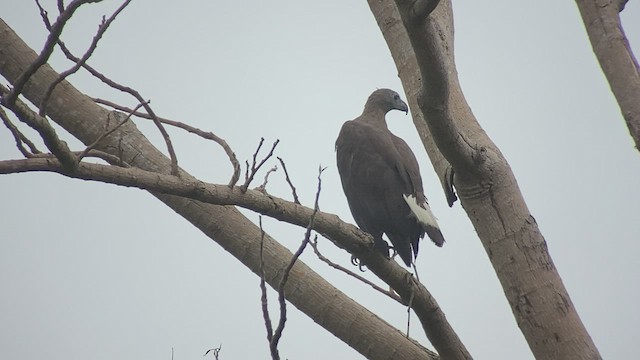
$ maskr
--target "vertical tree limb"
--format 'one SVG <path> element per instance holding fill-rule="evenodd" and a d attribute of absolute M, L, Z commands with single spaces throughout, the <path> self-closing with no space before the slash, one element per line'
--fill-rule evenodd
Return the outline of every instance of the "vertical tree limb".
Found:
<path fill-rule="evenodd" d="M 389 45 L 411 104 L 418 106 L 429 131 L 420 131 L 421 137 L 441 179 L 448 177 L 439 157 L 444 156 L 455 172 L 455 185 L 462 204 L 476 230 L 500 281 L 515 318 L 535 357 L 539 359 L 600 359 L 598 351 L 580 319 L 548 252 L 545 240 L 527 207 L 508 162 L 476 121 L 461 91 L 455 66 L 453 50 L 453 19 L 450 0 L 443 0 L 430 16 L 418 16 L 414 10 L 415 1 L 403 0 L 392 1 L 388 0 L 376 1 L 371 0 L 369 4 Z M 424 127 L 419 120 L 415 120 L 417 128 Z"/>
<path fill-rule="evenodd" d="M 617 101 L 630 133 L 635 143 L 636 149 L 640 152 L 640 72 L 638 63 L 633 53 L 623 29 L 619 15 L 626 1 L 599 0 L 575 0 L 582 18 L 595 55 Z"/>

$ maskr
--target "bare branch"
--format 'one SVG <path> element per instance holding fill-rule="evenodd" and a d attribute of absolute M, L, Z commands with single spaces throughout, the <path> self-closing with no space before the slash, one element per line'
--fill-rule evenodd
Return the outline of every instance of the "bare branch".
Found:
<path fill-rule="evenodd" d="M 0 117 L 5 125 L 13 135 L 16 145 L 19 151 L 27 158 L 32 157 L 36 154 L 42 153 L 36 148 L 34 143 L 29 140 L 10 120 L 2 107 L 0 107 Z M 24 146 L 25 143 L 31 150 L 27 150 Z"/>
<path fill-rule="evenodd" d="M 226 141 L 211 132 L 207 132 L 182 122 L 176 121 L 161 117 L 156 117 L 161 123 L 176 127 L 199 136 L 205 139 L 214 141 L 221 146 L 227 155 L 234 169 L 232 177 L 228 184 L 230 187 L 235 186 L 240 176 L 241 171 L 241 167 L 236 155 Z M 103 99 L 95 98 L 93 100 L 97 103 L 108 106 L 115 109 L 132 114 L 143 119 L 152 120 L 151 116 L 143 112 L 135 111 L 132 109 Z"/>
<path fill-rule="evenodd" d="M 292 191 L 292 194 L 294 199 L 294 203 L 299 204 L 301 204 L 298 197 L 295 187 L 290 179 L 286 166 L 282 158 L 278 157 L 277 158 L 282 166 L 283 170 L 284 170 L 286 182 L 288 183 Z"/>
<path fill-rule="evenodd" d="M 64 4 L 64 0 L 57 0 L 57 5 L 59 13 L 62 13 L 65 9 Z"/>
<path fill-rule="evenodd" d="M 263 254 L 264 248 L 264 238 L 265 234 L 264 230 L 262 226 L 262 217 L 263 216 L 259 215 L 259 225 L 261 237 L 260 240 L 260 278 L 261 300 L 261 307 L 267 333 L 267 339 L 270 345 L 273 337 L 273 329 L 269 313 L 268 306 L 268 302 L 264 268 L 264 258 Z M 274 359 L 278 356 L 276 352 Z M 274 355 L 272 352 L 272 358 Z"/>
<path fill-rule="evenodd" d="M 128 121 L 131 117 L 133 112 L 134 112 L 141 107 L 145 105 L 142 103 L 137 105 L 135 109 L 131 112 L 122 120 L 111 129 L 107 131 L 102 135 L 96 139 L 93 143 L 86 147 L 84 151 L 80 155 L 78 161 L 81 161 L 83 157 L 99 143 L 105 138 L 114 132 Z"/>
<path fill-rule="evenodd" d="M 54 24 L 51 26 L 50 33 L 46 41 L 43 49 L 35 61 L 30 64 L 20 75 L 13 84 L 13 87 L 9 93 L 5 95 L 3 101 L 7 104 L 11 104 L 16 101 L 17 97 L 22 91 L 31 76 L 43 65 L 47 62 L 54 49 L 56 43 L 66 23 L 77 9 L 84 4 L 100 2 L 102 0 L 73 0 L 68 6 L 60 15 Z"/>
<path fill-rule="evenodd" d="M 338 264 L 333 262 L 322 254 L 319 250 L 318 246 L 317 237 L 310 241 L 310 244 L 314 250 L 314 252 L 319 259 L 324 262 L 331 267 L 340 271 L 370 286 L 375 290 L 387 296 L 403 305 L 407 305 L 397 294 L 391 291 L 386 290 L 380 287 L 374 283 L 354 272 Z"/>
<path fill-rule="evenodd" d="M 110 25 L 118 15 L 132 0 L 127 0 L 107 19 L 103 18 L 102 22 L 99 26 L 96 34 L 93 38 L 91 43 L 88 49 L 79 60 L 80 61 L 75 62 L 75 65 L 66 71 L 60 73 L 57 79 L 50 84 L 45 93 L 39 107 L 39 114 L 44 117 L 46 113 L 46 106 L 53 91 L 58 84 L 67 78 L 67 77 L 76 72 L 82 67 L 93 53 L 97 47 L 98 43 Z M 42 15 L 43 14 L 43 10 L 39 3 L 38 4 Z M 46 11 L 43 15 L 46 16 Z"/>
<path fill-rule="evenodd" d="M 134 167 L 125 168 L 81 162 L 73 173 L 67 173 L 56 159 L 24 159 L 0 161 L 0 174 L 34 171 L 52 171 L 69 177 L 87 180 L 92 180 L 148 190 L 157 193 L 176 195 L 218 205 L 237 205 L 264 215 L 299 226 L 309 226 L 312 215 L 316 213 L 312 224 L 313 229 L 332 241 L 338 246 L 357 256 L 364 264 L 382 280 L 388 284 L 407 302 L 413 292 L 414 296 L 412 307 L 428 335 L 433 331 L 440 332 L 439 336 L 455 338 L 445 340 L 454 346 L 463 347 L 455 333 L 434 298 L 422 284 L 407 282 L 411 275 L 396 262 L 390 260 L 374 248 L 371 236 L 352 225 L 342 222 L 336 215 L 324 213 L 269 195 L 253 190 L 242 191 L 239 187 L 230 188 L 225 185 L 213 185 L 187 178 L 183 179 L 173 176 L 143 170 Z"/>
<path fill-rule="evenodd" d="M 273 337 L 270 343 L 271 353 L 278 353 L 277 347 L 286 323 L 286 305 L 284 288 L 289 276 L 291 270 L 297 260 L 301 255 L 310 241 L 311 230 L 312 230 L 315 218 L 319 210 L 319 200 L 321 189 L 321 176 L 325 168 L 319 167 L 318 176 L 318 182 L 314 205 L 314 209 L 309 220 L 309 223 L 306 229 L 304 238 L 300 246 L 293 256 L 290 263 L 285 270 L 279 285 L 278 289 L 280 309 L 280 317 L 278 325 L 273 334 Z"/>
<path fill-rule="evenodd" d="M 256 190 L 267 193 L 266 192 L 266 187 L 268 180 L 269 175 L 274 172 L 278 170 L 277 165 L 267 171 L 264 177 L 264 180 L 262 184 L 256 188 Z"/>
<path fill-rule="evenodd" d="M 7 88 L 0 84 L 0 95 L 1 93 L 0 103 L 12 111 L 17 116 L 19 120 L 31 127 L 39 133 L 48 149 L 56 156 L 67 170 L 73 170 L 77 164 L 77 160 L 70 150 L 65 142 L 59 139 L 55 130 L 44 117 L 40 116 L 29 108 L 25 103 L 18 99 L 14 99 L 11 103 L 9 98 L 10 92 Z"/>
<path fill-rule="evenodd" d="M 149 104 L 150 102 L 143 99 L 139 92 L 132 88 L 121 85 L 107 77 L 84 62 L 81 66 L 94 76 L 109 86 L 123 92 L 130 94 L 140 103 L 144 103 L 145 110 L 149 115 L 151 119 L 159 130 L 166 144 L 171 162 L 171 174 L 178 177 L 179 171 L 177 157 L 170 138 L 164 127 Z M 58 40 L 58 45 L 68 59 L 77 63 L 82 59 L 75 57 L 62 41 Z M 41 13 L 46 26 L 47 22 L 45 10 L 44 13 L 41 7 Z"/>
<path fill-rule="evenodd" d="M 245 192 L 248 188 L 255 175 L 266 161 L 273 156 L 274 151 L 279 142 L 279 139 L 274 142 L 270 151 L 260 162 L 260 163 L 256 165 L 257 156 L 264 142 L 264 138 L 261 138 L 260 142 L 256 150 L 253 155 L 252 165 L 250 169 L 247 161 L 247 172 L 245 176 L 245 182 L 240 188 Z"/>
<path fill-rule="evenodd" d="M 624 118 L 631 136 L 635 143 L 636 149 L 640 151 L 640 68 L 632 50 L 621 23 L 619 13 L 625 5 L 625 1 L 607 1 L 603 2 L 591 0 L 575 0 L 579 10 L 595 55 L 614 95 Z"/>

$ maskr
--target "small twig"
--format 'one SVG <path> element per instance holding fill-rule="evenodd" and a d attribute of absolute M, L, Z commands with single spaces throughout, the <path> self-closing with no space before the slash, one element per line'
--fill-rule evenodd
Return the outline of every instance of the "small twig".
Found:
<path fill-rule="evenodd" d="M 264 261 L 263 253 L 264 247 L 264 241 L 265 233 L 262 226 L 262 217 L 263 216 L 259 215 L 259 226 L 261 234 L 259 254 L 260 258 L 260 278 L 261 300 L 261 306 L 266 329 L 267 333 L 267 339 L 270 344 L 273 337 L 273 330 L 268 308 L 268 304 L 266 284 L 265 280 Z"/>
<path fill-rule="evenodd" d="M 0 107 L 0 117 L 5 125 L 13 135 L 16 145 L 19 151 L 27 158 L 33 157 L 35 153 L 36 154 L 42 153 L 36 148 L 34 143 L 29 140 L 10 120 L 2 107 Z M 31 150 L 27 150 L 24 146 L 25 143 Z"/>
<path fill-rule="evenodd" d="M 310 237 L 315 217 L 319 209 L 319 200 L 321 189 L 321 176 L 325 168 L 319 167 L 318 176 L 318 182 L 314 205 L 314 210 L 310 218 L 309 223 L 306 229 L 304 238 L 301 244 L 293 256 L 290 262 L 284 272 L 278 287 L 278 298 L 280 305 L 280 319 L 278 325 L 275 330 L 270 345 L 272 355 L 277 352 L 277 347 L 286 323 L 286 313 L 285 286 L 291 271 L 297 260 L 301 255 L 310 241 Z"/>
<path fill-rule="evenodd" d="M 4 97 L 4 101 L 8 104 L 13 104 L 32 75 L 36 73 L 37 70 L 47 62 L 53 51 L 56 43 L 59 39 L 64 27 L 75 11 L 81 6 L 87 3 L 94 3 L 102 0 L 74 0 L 62 12 L 50 28 L 50 33 L 41 52 L 38 56 L 18 77 L 13 84 L 14 85 L 10 92 Z"/>
<path fill-rule="evenodd" d="M 65 9 L 64 4 L 64 0 L 57 0 L 57 5 L 59 13 L 62 13 Z"/>
<path fill-rule="evenodd" d="M 313 239 L 310 243 L 317 257 L 331 267 L 357 279 L 358 280 L 370 286 L 375 290 L 387 296 L 401 304 L 406 305 L 400 297 L 394 292 L 386 290 L 365 278 L 354 272 L 338 264 L 333 262 L 327 258 L 319 251 L 317 239 Z"/>
<path fill-rule="evenodd" d="M 268 180 L 269 175 L 274 172 L 278 170 L 277 165 L 267 171 L 264 177 L 264 181 L 260 186 L 255 189 L 258 191 L 262 191 L 260 192 L 266 193 L 266 187 Z"/>
<path fill-rule="evenodd" d="M 221 146 L 227 155 L 233 167 L 234 171 L 231 179 L 228 185 L 232 187 L 236 184 L 239 179 L 241 172 L 241 167 L 236 155 L 226 141 L 211 132 L 207 132 L 182 122 L 176 121 L 161 117 L 157 117 L 160 122 L 181 129 L 199 136 L 205 139 L 214 141 Z M 130 112 L 134 115 L 143 119 L 152 120 L 151 115 L 128 108 L 104 99 L 94 98 L 93 100 L 97 103 L 125 112 Z"/>
<path fill-rule="evenodd" d="M 75 65 L 69 69 L 59 74 L 59 76 L 50 84 L 45 93 L 40 104 L 39 115 L 45 117 L 47 104 L 52 93 L 56 86 L 65 79 L 79 70 L 82 65 L 86 63 L 97 47 L 98 43 L 110 25 L 131 1 L 132 0 L 127 0 L 107 19 L 103 18 L 96 34 L 93 38 L 91 44 L 87 50 Z M 39 3 L 38 4 L 42 15 L 43 10 Z"/>
<path fill-rule="evenodd" d="M 137 99 L 138 103 L 145 103 L 143 106 L 158 129 L 164 139 L 171 161 L 171 174 L 175 176 L 179 176 L 179 171 L 177 157 L 168 133 L 148 103 L 143 98 L 137 90 L 124 86 L 110 79 L 86 63 L 82 63 L 82 67 L 95 77 L 104 83 L 113 88 L 131 95 Z M 74 62 L 79 63 L 81 59 L 73 55 L 63 42 L 58 39 L 57 42 L 60 48 L 67 58 Z M 46 27 L 51 31 L 48 20 L 46 17 L 46 11 L 40 10 Z"/>
<path fill-rule="evenodd" d="M 277 158 L 282 166 L 283 170 L 285 174 L 285 178 L 290 187 L 291 188 L 294 200 L 294 203 L 301 205 L 295 187 L 290 179 L 286 166 L 282 158 L 278 157 Z"/>
<path fill-rule="evenodd" d="M 256 165 L 257 156 L 264 141 L 264 138 L 261 138 L 260 142 L 257 149 L 254 153 L 252 163 L 250 171 L 248 163 L 246 161 L 247 167 L 247 172 L 245 175 L 245 183 L 240 187 L 242 192 L 246 192 L 249 186 L 255 175 L 266 161 L 273 156 L 274 151 L 279 142 L 279 139 L 274 142 L 270 151 L 260 162 L 260 163 Z"/>
<path fill-rule="evenodd" d="M 12 111 L 16 115 L 18 119 L 37 131 L 42 138 L 48 149 L 59 159 L 61 163 L 66 169 L 71 170 L 75 169 L 77 165 L 77 161 L 65 141 L 60 140 L 55 130 L 48 121 L 29 108 L 25 103 L 15 98 L 13 102 L 9 102 L 8 98 L 10 91 L 4 86 L 0 84 L 0 95 L 4 95 L 0 99 L 0 103 Z"/>
<path fill-rule="evenodd" d="M 96 139 L 93 143 L 86 147 L 84 151 L 80 155 L 77 161 L 81 161 L 84 156 L 91 150 L 101 141 L 105 138 L 110 135 L 118 129 L 127 122 L 128 122 L 132 115 L 133 111 L 132 111 L 122 120 L 111 129 L 107 131 Z M 143 103 L 139 103 L 134 110 L 134 111 L 145 105 Z"/>
<path fill-rule="evenodd" d="M 221 350 L 222 346 L 221 344 L 219 347 L 210 349 L 206 351 L 203 357 L 207 355 L 209 352 L 213 351 L 213 355 L 215 360 L 219 360 L 219 354 Z"/>

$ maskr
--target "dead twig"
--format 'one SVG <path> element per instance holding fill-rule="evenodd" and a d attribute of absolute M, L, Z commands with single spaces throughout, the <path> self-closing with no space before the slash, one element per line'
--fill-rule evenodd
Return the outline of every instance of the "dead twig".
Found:
<path fill-rule="evenodd" d="M 260 258 L 260 278 L 261 300 L 261 307 L 267 333 L 267 339 L 270 345 L 273 337 L 273 329 L 272 324 L 269 313 L 268 306 L 268 302 L 264 268 L 264 259 L 263 255 L 264 245 L 264 238 L 265 234 L 264 230 L 262 226 L 262 217 L 263 216 L 259 215 L 259 226 L 261 234 L 259 254 Z"/>
<path fill-rule="evenodd" d="M 179 171 L 177 157 L 170 138 L 169 135 L 155 113 L 149 105 L 150 101 L 145 101 L 138 91 L 129 87 L 120 84 L 112 80 L 95 69 L 86 63 L 82 63 L 81 59 L 72 54 L 63 42 L 57 39 L 57 42 L 60 48 L 67 58 L 72 61 L 78 63 L 92 75 L 107 85 L 113 88 L 131 95 L 140 103 L 144 103 L 145 110 L 149 115 L 161 134 L 167 147 L 171 163 L 170 170 L 171 174 L 175 176 L 179 176 Z M 46 27 L 51 31 L 52 27 L 49 22 L 45 12 L 40 11 Z M 97 2 L 101 0 L 93 0 Z"/>
<path fill-rule="evenodd" d="M 286 181 L 289 185 L 292 191 L 292 194 L 294 199 L 294 203 L 301 205 L 295 187 L 290 179 L 286 166 L 282 158 L 278 157 L 277 158 L 281 164 L 284 172 Z"/>
<path fill-rule="evenodd" d="M 63 166 L 68 170 L 74 170 L 77 165 L 77 160 L 75 156 L 70 150 L 66 142 L 60 140 L 55 130 L 51 125 L 46 118 L 40 116 L 19 99 L 15 99 L 11 102 L 8 97 L 11 91 L 4 86 L 0 84 L 0 103 L 12 111 L 18 119 L 37 131 L 42 138 L 45 144 L 51 153 L 55 155 Z"/>
<path fill-rule="evenodd" d="M 269 175 L 272 173 L 277 171 L 278 170 L 277 166 L 275 166 L 273 167 L 267 171 L 264 177 L 264 180 L 262 184 L 256 188 L 256 190 L 266 193 L 266 187 L 268 180 Z"/>
<path fill-rule="evenodd" d="M 36 148 L 35 144 L 28 139 L 10 120 L 2 107 L 0 107 L 0 117 L 5 125 L 13 135 L 16 145 L 19 151 L 27 158 L 33 157 L 35 153 L 36 154 L 42 153 Z M 29 148 L 28 151 L 24 146 L 25 143 Z"/>
<path fill-rule="evenodd" d="M 325 168 L 319 167 L 318 176 L 318 182 L 314 205 L 314 210 L 310 218 L 309 223 L 306 229 L 304 238 L 301 244 L 293 256 L 290 262 L 284 272 L 278 287 L 278 298 L 280 306 L 280 317 L 278 325 L 273 333 L 273 336 L 270 342 L 270 347 L 272 356 L 278 353 L 277 347 L 283 332 L 287 318 L 286 313 L 285 286 L 292 268 L 305 249 L 307 245 L 310 241 L 310 237 L 316 215 L 319 210 L 319 200 L 321 189 L 321 176 Z M 274 360 L 280 357 L 274 358 Z"/>
<path fill-rule="evenodd" d="M 350 270 L 338 264 L 333 262 L 327 258 L 319 251 L 317 239 L 313 239 L 310 243 L 317 257 L 331 267 L 344 273 L 370 286 L 375 290 L 387 296 L 401 304 L 406 305 L 406 303 L 394 292 L 385 289 L 377 285 L 369 280 Z"/>
<path fill-rule="evenodd" d="M 58 41 L 64 27 L 75 11 L 81 6 L 88 3 L 94 3 L 102 1 L 100 0 L 74 0 L 62 11 L 56 21 L 49 28 L 50 33 L 41 52 L 35 60 L 21 73 L 13 84 L 14 85 L 10 92 L 4 96 L 4 101 L 8 104 L 14 103 L 28 81 L 32 75 L 36 73 L 37 70 L 47 62 L 53 51 L 56 43 Z"/>
<path fill-rule="evenodd" d="M 132 115 L 133 111 L 132 111 L 122 120 L 111 129 L 107 131 L 95 140 L 93 143 L 86 147 L 84 151 L 80 155 L 78 161 L 81 161 L 84 156 L 91 150 L 101 141 L 108 136 L 114 132 L 127 122 L 128 122 Z M 144 105 L 144 103 L 139 103 L 134 110 L 135 111 Z"/>
<path fill-rule="evenodd" d="M 103 16 L 102 21 L 98 28 L 98 30 L 86 52 L 83 55 L 70 69 L 60 73 L 58 77 L 50 84 L 45 93 L 39 107 L 40 108 L 39 115 L 45 117 L 47 104 L 52 93 L 56 86 L 65 79 L 79 70 L 91 56 L 97 47 L 98 43 L 110 25 L 121 12 L 127 7 L 131 0 L 127 0 L 107 19 Z M 40 9 L 40 13 L 46 17 L 46 9 L 45 11 L 37 0 L 36 3 Z"/>
<path fill-rule="evenodd" d="M 256 174 L 262 166 L 268 159 L 272 157 L 275 149 L 279 142 L 277 139 L 273 144 L 271 150 L 256 166 L 257 156 L 264 142 L 264 138 L 261 139 L 257 148 L 253 155 L 252 164 L 250 168 L 248 162 L 246 162 L 247 170 L 245 177 L 245 183 L 240 187 L 242 192 L 246 192 L 251 182 Z"/>
<path fill-rule="evenodd" d="M 182 122 L 176 121 L 161 117 L 157 117 L 160 122 L 181 129 L 199 136 L 205 139 L 214 141 L 221 146 L 227 155 L 233 167 L 234 171 L 231 179 L 228 185 L 232 187 L 236 184 L 239 179 L 241 172 L 241 167 L 236 155 L 226 141 L 211 132 L 207 132 Z M 131 108 L 125 107 L 107 100 L 96 98 L 92 99 L 97 103 L 110 107 L 114 109 L 129 113 L 129 112 L 138 117 L 149 120 L 153 120 L 151 116 L 143 112 L 135 111 Z"/>

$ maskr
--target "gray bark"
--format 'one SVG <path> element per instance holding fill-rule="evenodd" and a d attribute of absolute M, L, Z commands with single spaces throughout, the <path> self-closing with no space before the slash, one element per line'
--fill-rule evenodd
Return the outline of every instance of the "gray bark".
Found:
<path fill-rule="evenodd" d="M 630 133 L 635 143 L 636 149 L 640 150 L 640 70 L 625 34 L 620 20 L 619 13 L 624 7 L 626 1 L 611 1 L 575 0 L 580 12 L 595 55 L 617 101 Z"/>
<path fill-rule="evenodd" d="M 441 179 L 445 179 L 448 163 L 455 171 L 455 189 L 487 253 L 513 312 L 516 321 L 537 359 L 600 359 L 599 352 L 581 321 L 548 251 L 546 242 L 524 200 L 508 163 L 500 151 L 478 124 L 462 93 L 458 80 L 453 53 L 453 19 L 450 1 L 442 1 L 430 16 L 416 16 L 416 1 L 368 1 L 390 48 L 406 92 L 416 125 L 434 167 Z M 418 6 L 423 9 L 429 6 Z"/>

